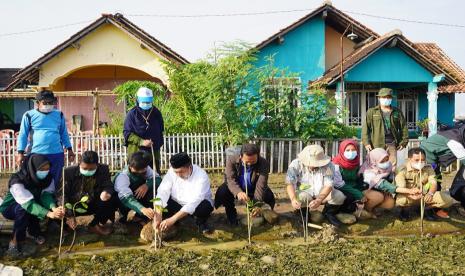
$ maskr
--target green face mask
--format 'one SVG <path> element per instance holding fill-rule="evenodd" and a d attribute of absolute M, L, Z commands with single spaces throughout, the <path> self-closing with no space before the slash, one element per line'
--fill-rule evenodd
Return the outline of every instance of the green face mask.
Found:
<path fill-rule="evenodd" d="M 82 175 L 87 177 L 92 176 L 95 174 L 96 170 L 97 169 L 93 170 L 85 170 L 81 168 L 80 167 L 80 172 Z"/>

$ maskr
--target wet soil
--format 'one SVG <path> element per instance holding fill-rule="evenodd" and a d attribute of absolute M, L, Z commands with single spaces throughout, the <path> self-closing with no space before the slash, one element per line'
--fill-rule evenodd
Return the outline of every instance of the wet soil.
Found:
<path fill-rule="evenodd" d="M 172 239 L 164 242 L 164 247 L 156 251 L 139 239 L 141 226 L 135 223 L 124 225 L 115 225 L 115 231 L 111 236 L 101 237 L 87 232 L 85 225 L 91 217 L 80 218 L 76 244 L 72 252 L 63 255 L 61 259 L 57 261 L 59 226 L 51 223 L 47 230 L 47 243 L 43 246 L 34 246 L 29 241 L 25 247 L 26 257 L 18 260 L 14 260 L 3 257 L 3 264 L 20 266 L 26 274 L 41 275 L 121 275 L 144 274 L 171 275 L 219 275 L 251 275 L 259 273 L 274 274 L 324 274 L 328 275 L 345 274 L 465 274 L 461 264 L 465 261 L 465 232 L 465 219 L 458 214 L 454 206 L 450 211 L 451 219 L 434 222 L 425 222 L 426 237 L 420 237 L 420 222 L 417 215 L 410 222 L 402 222 L 397 219 L 397 210 L 384 211 L 377 219 L 365 220 L 336 230 L 324 224 L 323 230 L 309 229 L 309 240 L 305 244 L 302 237 L 302 226 L 299 216 L 294 213 L 286 198 L 284 187 L 284 175 L 272 175 L 269 182 L 277 197 L 276 211 L 280 216 L 279 222 L 274 225 L 264 224 L 252 229 L 252 245 L 247 244 L 247 226 L 230 227 L 226 222 L 223 208 L 214 211 L 209 223 L 215 227 L 214 234 L 202 235 L 198 232 L 193 220 L 189 217 L 177 225 L 177 235 Z M 4 251 L 8 243 L 9 235 L 1 234 L 0 245 Z M 220 175 L 212 175 L 213 186 L 217 187 L 222 180 Z M 245 207 L 238 206 L 239 215 L 244 216 Z M 71 239 L 69 233 L 65 240 L 65 250 Z M 451 176 L 447 176 L 444 183 L 450 182 Z"/>

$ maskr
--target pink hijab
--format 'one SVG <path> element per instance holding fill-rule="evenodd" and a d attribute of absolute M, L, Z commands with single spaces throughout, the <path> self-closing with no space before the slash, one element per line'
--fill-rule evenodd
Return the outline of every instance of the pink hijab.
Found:
<path fill-rule="evenodd" d="M 375 148 L 375 149 L 369 152 L 368 157 L 361 167 L 359 173 L 362 174 L 368 171 L 372 172 L 376 174 L 376 177 L 371 182 L 378 183 L 383 179 L 387 177 L 391 174 L 392 170 L 392 164 L 386 169 L 380 169 L 377 164 L 387 156 L 389 156 L 389 155 L 386 150 L 385 150 L 381 148 Z"/>

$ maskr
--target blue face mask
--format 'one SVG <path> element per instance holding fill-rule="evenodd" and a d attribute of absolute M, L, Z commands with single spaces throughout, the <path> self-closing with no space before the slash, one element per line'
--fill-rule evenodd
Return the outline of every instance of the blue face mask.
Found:
<path fill-rule="evenodd" d="M 89 177 L 94 175 L 96 171 L 96 169 L 94 170 L 85 170 L 81 168 L 80 169 L 80 173 L 84 176 Z"/>
<path fill-rule="evenodd" d="M 392 162 L 388 161 L 383 163 L 378 163 L 378 167 L 381 169 L 386 170 L 384 169 L 388 169 L 391 164 L 391 163 Z"/>
<path fill-rule="evenodd" d="M 354 160 L 357 156 L 357 152 L 355 151 L 345 151 L 344 153 L 344 157 L 348 159 L 349 160 Z"/>
<path fill-rule="evenodd" d="M 392 102 L 392 99 L 386 98 L 380 98 L 379 101 L 381 105 L 386 106 L 390 106 Z"/>
<path fill-rule="evenodd" d="M 139 102 L 139 107 L 144 110 L 148 110 L 152 108 L 152 103 L 142 102 L 140 104 Z"/>
<path fill-rule="evenodd" d="M 49 172 L 49 170 L 45 171 L 38 171 L 36 172 L 36 176 L 39 180 L 43 180 L 44 179 L 48 176 Z"/>

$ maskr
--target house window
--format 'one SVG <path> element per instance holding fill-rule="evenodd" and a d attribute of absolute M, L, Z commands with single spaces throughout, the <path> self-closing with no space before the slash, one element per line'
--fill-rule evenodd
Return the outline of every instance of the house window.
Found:
<path fill-rule="evenodd" d="M 361 127 L 366 115 L 366 111 L 370 108 L 376 106 L 377 104 L 376 92 L 351 92 L 347 93 L 348 101 L 349 114 L 348 123 L 350 126 Z"/>
<path fill-rule="evenodd" d="M 353 93 L 348 93 L 348 98 L 349 116 L 348 121 L 349 119 L 349 125 L 354 126 L 361 126 L 362 124 L 362 110 L 361 106 L 362 100 L 361 102 L 362 93 L 358 92 L 351 92 Z"/>
<path fill-rule="evenodd" d="M 376 96 L 378 92 L 372 91 L 367 92 L 353 92 L 347 93 L 348 101 L 349 114 L 348 123 L 350 126 L 361 127 L 364 119 L 365 119 L 367 110 L 377 105 L 378 101 Z M 399 91 L 397 94 L 397 106 L 402 112 L 406 118 L 407 124 L 409 130 L 416 130 L 416 124 L 418 116 L 417 112 L 418 108 L 418 93 L 413 92 L 409 91 Z"/>
<path fill-rule="evenodd" d="M 397 95 L 397 105 L 398 107 L 402 112 L 405 117 L 407 123 L 408 129 L 413 131 L 416 130 L 417 125 L 416 124 L 417 120 L 418 100 L 418 94 L 414 92 L 408 91 L 399 91 Z"/>

